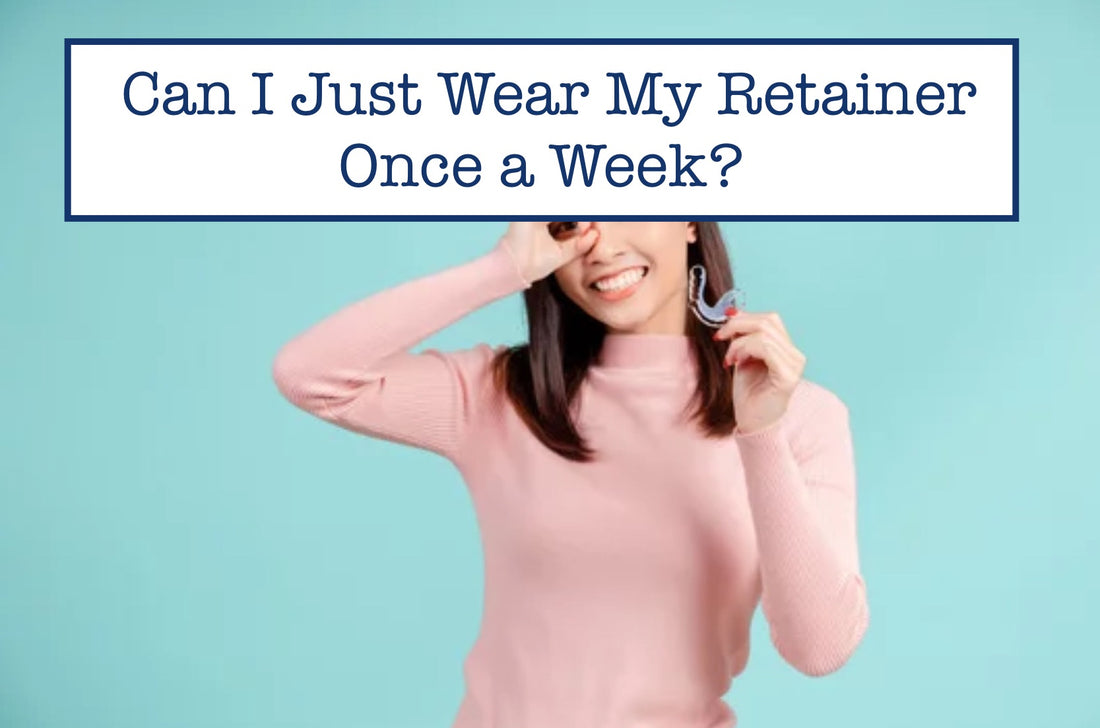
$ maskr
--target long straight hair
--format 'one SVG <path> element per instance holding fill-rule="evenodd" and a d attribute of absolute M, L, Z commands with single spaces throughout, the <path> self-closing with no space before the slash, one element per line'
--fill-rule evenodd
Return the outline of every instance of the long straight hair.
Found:
<path fill-rule="evenodd" d="M 495 383 L 507 396 L 523 421 L 542 443 L 565 458 L 582 462 L 592 461 L 595 454 L 579 433 L 573 417 L 572 406 L 590 367 L 599 354 L 606 332 L 604 325 L 586 313 L 564 294 L 554 276 L 550 275 L 532 284 L 524 293 L 529 342 L 501 350 L 492 361 Z M 697 387 L 690 404 L 692 417 L 706 435 L 715 437 L 731 434 L 736 424 L 732 395 L 732 374 L 723 365 L 723 357 L 729 343 L 713 341 L 713 331 L 701 322 L 685 307 L 684 315 L 697 366 Z M 713 302 L 734 286 L 733 273 L 721 231 L 716 222 L 696 222 L 696 242 L 687 246 L 685 284 L 689 267 L 698 264 L 706 268 L 706 299 Z"/>

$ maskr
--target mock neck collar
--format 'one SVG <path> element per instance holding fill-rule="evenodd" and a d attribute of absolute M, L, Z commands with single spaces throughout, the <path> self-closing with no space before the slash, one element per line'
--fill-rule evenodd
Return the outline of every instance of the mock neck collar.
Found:
<path fill-rule="evenodd" d="M 597 362 L 598 366 L 621 369 L 651 369 L 685 372 L 693 372 L 694 356 L 692 340 L 687 334 L 633 334 L 607 333 L 604 338 Z"/>

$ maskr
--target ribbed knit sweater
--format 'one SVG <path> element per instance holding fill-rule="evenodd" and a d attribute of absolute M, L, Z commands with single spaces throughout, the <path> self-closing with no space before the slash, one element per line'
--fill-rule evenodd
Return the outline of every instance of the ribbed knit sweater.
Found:
<path fill-rule="evenodd" d="M 581 463 L 562 458 L 538 441 L 493 384 L 489 366 L 495 349 L 484 344 L 460 351 L 411 351 L 415 344 L 478 308 L 529 286 L 501 244 L 478 259 L 378 292 L 337 311 L 287 342 L 274 360 L 273 377 L 282 396 L 309 413 L 346 429 L 438 453 L 453 462 L 463 477 L 475 509 L 484 555 L 484 607 L 478 636 L 464 663 L 465 692 L 452 728 L 731 728 L 737 717 L 722 697 L 747 664 L 752 614 L 760 603 L 776 649 L 789 664 L 808 675 L 822 676 L 843 666 L 860 642 L 868 625 L 868 605 L 857 552 L 854 454 L 847 407 L 831 390 L 802 378 L 782 419 L 763 430 L 709 439 L 683 414 L 697 382 L 688 336 L 609 334 L 580 391 L 576 413 L 579 430 L 597 453 L 595 462 Z"/>

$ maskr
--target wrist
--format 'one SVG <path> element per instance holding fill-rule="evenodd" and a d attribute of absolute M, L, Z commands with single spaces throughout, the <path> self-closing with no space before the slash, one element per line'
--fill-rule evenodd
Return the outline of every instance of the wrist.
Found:
<path fill-rule="evenodd" d="M 778 430 L 785 417 L 785 414 L 767 422 L 751 422 L 739 423 L 734 427 L 733 435 L 740 437 L 750 437 L 758 435 L 765 434 Z"/>
<path fill-rule="evenodd" d="M 521 280 L 524 288 L 529 288 L 532 284 L 537 279 L 529 273 L 519 259 L 506 238 L 501 238 L 496 248 L 503 249 L 503 255 L 507 257 L 509 263 L 519 279 Z"/>

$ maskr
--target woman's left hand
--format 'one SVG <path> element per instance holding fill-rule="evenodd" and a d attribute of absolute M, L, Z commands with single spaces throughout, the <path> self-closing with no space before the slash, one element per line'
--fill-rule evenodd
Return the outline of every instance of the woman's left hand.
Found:
<path fill-rule="evenodd" d="M 714 340 L 731 340 L 723 361 L 727 367 L 733 365 L 733 397 L 738 432 L 744 434 L 761 430 L 778 421 L 786 411 L 791 397 L 804 372 L 806 357 L 792 343 L 779 315 L 774 312 L 755 313 L 740 311 L 732 313 L 727 321 L 714 335 Z"/>

